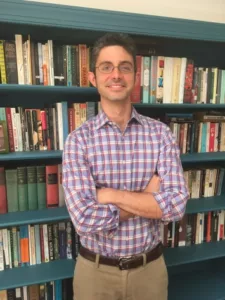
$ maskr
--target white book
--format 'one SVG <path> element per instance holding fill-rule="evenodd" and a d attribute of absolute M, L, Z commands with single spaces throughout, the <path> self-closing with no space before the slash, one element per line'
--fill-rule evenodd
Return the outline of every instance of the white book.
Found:
<path fill-rule="evenodd" d="M 2 229 L 3 241 L 3 248 L 4 252 L 3 250 L 5 260 L 5 264 L 6 268 L 9 268 L 10 264 L 9 259 L 9 255 L 8 240 L 8 234 L 7 229 Z"/>
<path fill-rule="evenodd" d="M 49 85 L 53 86 L 55 85 L 54 82 L 54 68 L 53 51 L 53 42 L 52 40 L 48 40 L 48 50 L 49 66 Z"/>
<path fill-rule="evenodd" d="M 45 262 L 49 262 L 49 252 L 48 237 L 48 230 L 47 226 L 48 226 L 47 224 L 43 224 L 43 234 L 44 246 L 44 250 Z"/>
<path fill-rule="evenodd" d="M 8 239 L 8 248 L 9 260 L 9 264 L 10 270 L 12 267 L 12 253 L 11 248 L 12 250 L 11 244 L 10 229 L 7 229 Z"/>
<path fill-rule="evenodd" d="M 15 37 L 16 53 L 17 65 L 18 79 L 18 83 L 21 84 L 25 84 L 24 68 L 23 53 L 23 48 L 22 35 L 18 34 L 16 34 Z"/>

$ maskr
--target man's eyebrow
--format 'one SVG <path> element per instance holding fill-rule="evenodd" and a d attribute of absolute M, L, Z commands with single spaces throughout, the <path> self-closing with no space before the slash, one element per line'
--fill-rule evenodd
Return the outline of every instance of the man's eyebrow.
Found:
<path fill-rule="evenodd" d="M 110 63 L 113 64 L 111 63 L 113 62 L 109 61 L 105 60 L 107 61 L 103 61 L 98 64 L 106 63 Z"/>
<path fill-rule="evenodd" d="M 125 60 L 121 61 L 120 60 L 119 64 L 124 63 L 128 63 L 132 65 L 132 62 Z M 103 61 L 98 64 L 107 63 L 111 63 L 112 65 L 112 62 L 107 60 L 105 61 Z"/>

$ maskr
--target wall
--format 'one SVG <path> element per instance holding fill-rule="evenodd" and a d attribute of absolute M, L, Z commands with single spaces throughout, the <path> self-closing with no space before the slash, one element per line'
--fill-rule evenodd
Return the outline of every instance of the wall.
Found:
<path fill-rule="evenodd" d="M 225 23 L 225 0 L 185 0 L 181 1 L 173 0 L 162 0 L 158 1 L 154 0 L 134 0 L 133 5 L 131 1 L 129 1 L 129 5 L 126 0 L 123 1 L 119 0 L 110 1 L 98 0 L 24 0 L 28 1 L 59 4 L 76 6 L 109 10 L 121 11 L 126 12 L 146 14 L 160 16 L 173 17 L 178 18 L 198 20 L 212 22 Z"/>

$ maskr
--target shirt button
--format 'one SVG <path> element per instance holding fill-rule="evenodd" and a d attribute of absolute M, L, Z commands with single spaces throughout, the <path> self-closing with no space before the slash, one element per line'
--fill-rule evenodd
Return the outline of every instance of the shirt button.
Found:
<path fill-rule="evenodd" d="M 112 234 L 111 232 L 108 236 L 109 238 L 113 238 L 114 236 L 113 232 Z"/>

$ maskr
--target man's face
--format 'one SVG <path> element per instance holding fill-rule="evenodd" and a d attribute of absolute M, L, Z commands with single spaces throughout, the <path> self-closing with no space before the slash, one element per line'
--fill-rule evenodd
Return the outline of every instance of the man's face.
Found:
<path fill-rule="evenodd" d="M 135 80 L 134 64 L 132 56 L 121 46 L 109 46 L 102 49 L 99 54 L 96 64 L 96 74 L 89 72 L 89 78 L 90 82 L 97 88 L 102 100 L 115 101 L 126 101 L 130 99 L 130 95 L 134 86 Z M 117 67 L 112 70 L 112 66 Z"/>

